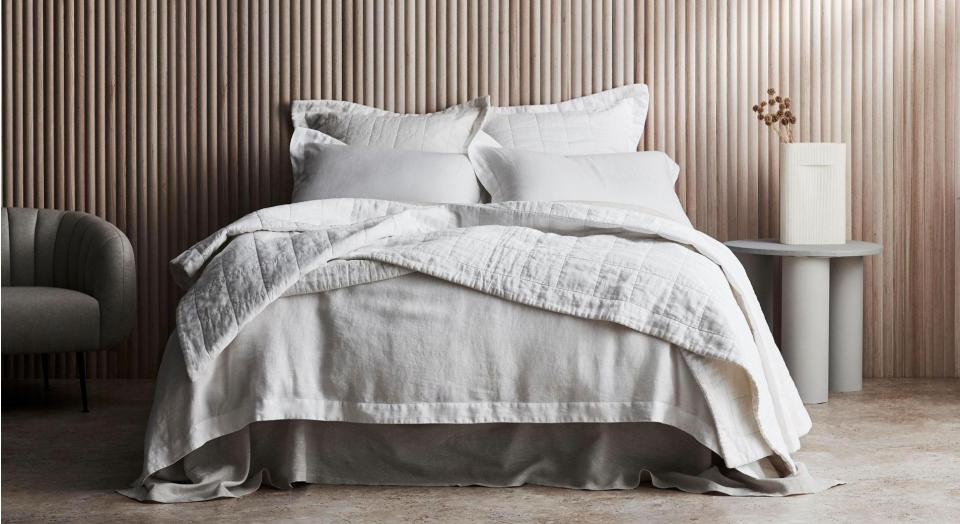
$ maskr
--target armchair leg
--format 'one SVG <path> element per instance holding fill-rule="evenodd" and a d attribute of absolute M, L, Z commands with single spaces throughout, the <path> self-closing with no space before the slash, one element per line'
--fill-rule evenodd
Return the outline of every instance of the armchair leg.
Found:
<path fill-rule="evenodd" d="M 89 412 L 88 408 L 86 387 L 85 378 L 86 371 L 85 368 L 85 356 L 83 352 L 77 352 L 77 370 L 79 378 L 82 404 L 82 412 L 86 413 Z"/>
<path fill-rule="evenodd" d="M 49 391 L 49 355 L 45 353 L 41 355 L 41 362 L 43 381 L 43 387 L 45 391 Z"/>

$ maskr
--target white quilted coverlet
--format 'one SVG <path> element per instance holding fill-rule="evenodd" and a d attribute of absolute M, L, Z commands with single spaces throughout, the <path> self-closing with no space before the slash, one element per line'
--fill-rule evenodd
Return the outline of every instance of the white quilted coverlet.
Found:
<path fill-rule="evenodd" d="M 725 246 L 701 232 L 647 212 L 582 203 L 520 202 L 428 206 L 378 200 L 332 199 L 267 208 L 244 217 L 187 250 L 171 263 L 176 280 L 188 289 L 177 310 L 178 337 L 189 376 L 200 377 L 245 324 L 282 295 L 317 292 L 390 278 L 416 271 L 509 300 L 573 316 L 614 322 L 667 341 L 694 354 L 731 363 L 744 371 L 752 382 L 754 414 L 763 439 L 792 473 L 797 470 L 788 453 L 799 448 L 799 437 L 810 429 L 810 421 L 783 363 L 742 266 Z M 712 406 L 717 425 L 731 418 L 718 406 Z M 723 379 L 705 368 L 699 373 L 701 382 Z"/>

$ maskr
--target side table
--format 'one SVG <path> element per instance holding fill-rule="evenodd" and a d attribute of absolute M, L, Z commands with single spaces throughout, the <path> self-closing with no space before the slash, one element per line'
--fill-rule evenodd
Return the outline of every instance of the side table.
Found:
<path fill-rule="evenodd" d="M 862 387 L 863 285 L 863 257 L 881 254 L 882 245 L 855 240 L 835 245 L 786 245 L 770 239 L 729 241 L 725 243 L 743 263 L 769 324 L 773 313 L 773 257 L 782 257 L 781 349 L 784 360 L 804 402 L 813 404 L 827 402 L 829 392 L 860 391 Z"/>

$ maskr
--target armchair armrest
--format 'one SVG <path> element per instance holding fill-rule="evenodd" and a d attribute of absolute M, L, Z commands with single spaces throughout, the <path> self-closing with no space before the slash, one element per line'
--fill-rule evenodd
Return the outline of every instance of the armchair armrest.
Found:
<path fill-rule="evenodd" d="M 69 260 L 65 277 L 64 286 L 90 295 L 98 301 L 100 309 L 100 347 L 110 348 L 122 342 L 132 330 L 136 316 L 136 274 L 133 250 L 128 238 L 114 225 L 93 215 L 71 212 L 65 213 L 61 221 L 54 257 L 62 255 Z"/>

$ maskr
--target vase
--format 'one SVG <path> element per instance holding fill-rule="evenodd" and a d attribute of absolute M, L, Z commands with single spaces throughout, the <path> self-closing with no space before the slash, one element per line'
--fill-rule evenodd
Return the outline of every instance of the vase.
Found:
<path fill-rule="evenodd" d="M 788 143 L 780 145 L 780 242 L 784 244 L 842 244 L 846 242 L 846 200 L 846 143 Z"/>

